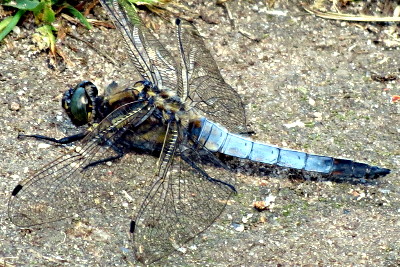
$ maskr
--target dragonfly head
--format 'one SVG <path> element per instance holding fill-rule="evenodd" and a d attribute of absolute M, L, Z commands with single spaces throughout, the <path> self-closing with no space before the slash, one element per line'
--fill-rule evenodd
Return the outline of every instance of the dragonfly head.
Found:
<path fill-rule="evenodd" d="M 71 88 L 64 93 L 62 100 L 62 106 L 66 112 L 73 124 L 77 126 L 81 126 L 93 121 L 95 114 L 95 101 L 98 95 L 98 91 L 96 87 L 92 82 L 88 81 L 84 81 L 80 83 L 74 88 Z"/>

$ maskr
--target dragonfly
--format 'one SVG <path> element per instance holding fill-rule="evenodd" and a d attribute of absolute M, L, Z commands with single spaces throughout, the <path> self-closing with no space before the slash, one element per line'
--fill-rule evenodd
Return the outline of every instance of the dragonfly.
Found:
<path fill-rule="evenodd" d="M 180 19 L 176 21 L 179 62 L 143 24 L 134 8 L 125 0 L 100 0 L 102 5 L 122 36 L 131 62 L 143 79 L 121 90 L 113 83 L 99 96 L 97 87 L 91 81 L 84 81 L 63 93 L 62 106 L 74 125 L 86 127 L 86 131 L 59 139 L 40 135 L 20 135 L 62 144 L 76 143 L 75 148 L 38 170 L 35 174 L 20 182 L 12 191 L 8 207 L 9 219 L 18 226 L 26 227 L 55 222 L 96 206 L 100 202 L 109 200 L 110 192 L 120 191 L 130 183 L 144 188 L 141 205 L 132 211 L 129 230 L 136 259 L 146 264 L 154 262 L 172 253 L 208 228 L 221 214 L 231 196 L 236 193 L 235 178 L 230 168 L 215 155 L 217 153 L 267 164 L 336 176 L 362 178 L 377 178 L 389 174 L 391 170 L 350 160 L 306 153 L 257 142 L 246 136 L 247 131 L 244 105 L 238 93 L 224 81 L 215 62 L 196 28 L 190 23 Z M 119 165 L 118 160 L 128 153 L 133 153 L 136 159 L 119 174 L 111 177 L 106 170 Z M 154 168 L 154 175 L 141 175 L 146 168 Z"/>

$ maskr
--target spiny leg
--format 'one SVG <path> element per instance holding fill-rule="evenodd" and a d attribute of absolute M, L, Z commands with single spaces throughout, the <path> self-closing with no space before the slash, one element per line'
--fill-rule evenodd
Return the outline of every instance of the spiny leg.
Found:
<path fill-rule="evenodd" d="M 69 136 L 59 139 L 54 138 L 46 136 L 40 135 L 32 135 L 18 134 L 18 138 L 20 139 L 27 138 L 33 138 L 35 139 L 49 141 L 58 144 L 68 144 L 72 143 L 76 141 L 82 140 L 87 134 L 88 133 L 80 133 L 73 135 Z"/>

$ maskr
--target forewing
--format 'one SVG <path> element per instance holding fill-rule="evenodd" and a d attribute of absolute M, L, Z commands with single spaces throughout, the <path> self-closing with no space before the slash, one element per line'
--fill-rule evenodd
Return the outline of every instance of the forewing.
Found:
<path fill-rule="evenodd" d="M 207 151 L 202 151 L 202 155 L 194 149 L 180 145 L 172 156 L 168 171 L 159 173 L 163 175 L 156 176 L 149 188 L 149 192 L 143 203 L 139 212 L 131 227 L 134 248 L 137 259 L 142 262 L 148 264 L 168 255 L 209 227 L 222 212 L 229 198 L 234 192 L 235 176 L 215 156 Z M 181 144 L 182 140 L 177 139 L 177 143 Z"/>
<path fill-rule="evenodd" d="M 100 1 L 117 28 L 121 33 L 125 41 L 126 47 L 134 66 L 145 80 L 150 81 L 160 89 L 177 90 L 181 83 L 180 79 L 181 75 L 179 66 L 175 62 L 174 58 L 170 54 L 158 40 L 150 33 L 148 29 L 144 27 L 135 9 L 125 0 L 102 0 Z"/>
<path fill-rule="evenodd" d="M 201 36 L 193 25 L 183 20 L 177 20 L 178 28 L 178 40 L 183 63 L 182 66 L 183 87 L 181 97 L 184 99 L 209 119 L 222 125 L 232 132 L 239 133 L 246 133 L 246 122 L 244 106 L 238 93 L 230 86 L 225 82 L 214 60 L 205 45 Z"/>
<path fill-rule="evenodd" d="M 88 167 L 89 164 L 106 158 L 118 156 L 114 143 L 129 127 L 141 122 L 151 110 L 145 102 L 135 102 L 121 107 L 104 119 L 82 142 L 82 146 L 77 148 L 68 154 L 60 157 L 41 169 L 33 176 L 21 182 L 14 190 L 10 199 L 8 209 L 10 219 L 15 224 L 23 227 L 37 225 L 55 221 L 69 217 L 83 210 L 91 208 L 110 199 L 110 192 L 115 192 L 127 182 L 122 179 L 123 175 L 114 176 L 113 167 L 95 166 Z M 112 166 L 118 165 L 112 162 Z"/>

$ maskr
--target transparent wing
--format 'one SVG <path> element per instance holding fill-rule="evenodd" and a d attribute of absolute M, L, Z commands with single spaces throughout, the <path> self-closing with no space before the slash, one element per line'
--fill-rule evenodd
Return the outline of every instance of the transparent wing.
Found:
<path fill-rule="evenodd" d="M 121 155 L 117 152 L 120 148 L 114 143 L 129 127 L 140 123 L 153 111 L 146 102 L 135 102 L 121 107 L 107 117 L 90 133 L 82 141 L 82 146 L 77 148 L 69 154 L 60 157 L 41 169 L 33 176 L 21 182 L 13 191 L 9 203 L 8 210 L 11 221 L 18 226 L 32 226 L 55 221 L 69 217 L 80 211 L 90 208 L 100 203 L 107 202 L 110 198 L 110 192 L 116 192 L 119 187 L 124 185 L 123 175 L 116 176 L 109 168 L 89 166 L 105 159 L 117 158 Z M 111 164 L 115 166 L 120 164 Z"/>
<path fill-rule="evenodd" d="M 171 155 L 168 171 L 161 171 L 149 186 L 147 195 L 144 200 L 136 218 L 132 223 L 131 228 L 133 243 L 137 259 L 142 262 L 148 264 L 168 255 L 209 227 L 222 212 L 229 198 L 234 192 L 235 177 L 214 155 L 205 150 L 199 151 L 184 146 L 181 135 L 177 139 L 176 151 Z"/>
<path fill-rule="evenodd" d="M 207 118 L 224 126 L 232 132 L 241 133 L 247 132 L 244 106 L 238 93 L 230 86 L 225 82 L 214 60 L 205 45 L 202 38 L 194 26 L 188 22 L 181 20 L 177 20 L 178 28 L 178 38 L 181 55 L 183 63 L 182 68 L 183 85 L 181 94 L 181 98 L 188 102 L 193 107 L 202 112 Z"/>
<path fill-rule="evenodd" d="M 125 0 L 100 0 L 101 3 L 117 28 L 121 33 L 125 41 L 126 47 L 134 66 L 144 79 L 150 81 L 160 89 L 167 89 L 176 91 L 178 87 L 181 87 L 181 71 L 179 65 L 176 64 L 174 59 L 159 41 L 142 24 L 135 9 Z"/>

